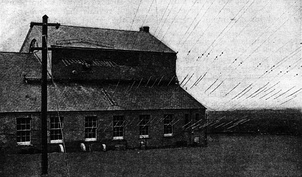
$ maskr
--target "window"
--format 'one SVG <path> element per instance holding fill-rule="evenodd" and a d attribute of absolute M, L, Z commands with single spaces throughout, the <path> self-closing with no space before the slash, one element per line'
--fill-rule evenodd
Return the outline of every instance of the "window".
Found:
<path fill-rule="evenodd" d="M 97 117 L 95 116 L 87 116 L 89 117 L 85 117 L 85 141 L 96 141 L 97 137 Z"/>
<path fill-rule="evenodd" d="M 196 113 L 195 117 L 196 115 L 195 120 L 195 121 L 199 121 L 200 119 L 200 117 L 198 113 Z"/>
<path fill-rule="evenodd" d="M 185 114 L 184 126 L 185 128 L 188 127 L 189 123 L 190 123 L 190 119 L 189 114 Z"/>
<path fill-rule="evenodd" d="M 173 132 L 173 127 L 172 123 L 173 119 L 173 115 L 171 114 L 167 114 L 165 115 L 164 116 L 164 135 L 165 137 L 172 136 Z"/>
<path fill-rule="evenodd" d="M 139 118 L 139 126 L 140 138 L 149 138 L 149 125 L 150 115 L 140 115 Z"/>
<path fill-rule="evenodd" d="M 92 70 L 92 66 L 93 62 L 92 61 L 88 61 L 88 60 L 84 62 L 82 66 L 82 70 L 85 72 L 90 72 Z"/>
<path fill-rule="evenodd" d="M 62 143 L 62 126 L 63 118 L 61 117 L 50 117 L 50 142 L 53 143 Z"/>
<path fill-rule="evenodd" d="M 193 138 L 195 144 L 199 144 L 200 142 L 200 138 L 201 137 L 197 136 L 195 138 L 194 136 L 194 140 Z"/>
<path fill-rule="evenodd" d="M 31 118 L 17 118 L 17 144 L 20 145 L 30 145 L 31 137 Z"/>
<path fill-rule="evenodd" d="M 39 43 L 36 43 L 36 39 L 33 39 L 30 44 L 29 51 L 29 53 L 33 53 L 33 48 L 36 47 L 37 47 L 37 45 L 35 45 Z"/>
<path fill-rule="evenodd" d="M 113 139 L 115 140 L 124 139 L 123 135 L 124 133 L 124 116 L 113 116 Z"/>

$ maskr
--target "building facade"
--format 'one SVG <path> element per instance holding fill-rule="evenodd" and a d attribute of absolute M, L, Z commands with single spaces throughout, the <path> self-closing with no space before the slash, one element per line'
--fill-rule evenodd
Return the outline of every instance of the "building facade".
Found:
<path fill-rule="evenodd" d="M 84 27 L 62 25 L 59 29 L 49 26 L 48 46 L 52 48 L 48 56 L 48 133 L 49 151 L 95 151 L 107 149 L 152 148 L 183 146 L 201 146 L 205 144 L 206 137 L 205 130 L 201 125 L 205 124 L 205 107 L 196 100 L 179 86 L 176 74 L 176 53 L 149 33 L 149 27 L 143 27 L 138 31 L 131 31 Z M 0 75 L 4 82 L 0 87 L 2 94 L 0 98 L 2 102 L 0 109 L 0 146 L 8 151 L 15 152 L 39 152 L 41 148 L 41 119 L 40 115 L 41 93 L 40 81 L 41 77 L 41 53 L 31 50 L 41 44 L 41 27 L 32 26 L 29 31 L 19 53 L 0 52 Z"/>

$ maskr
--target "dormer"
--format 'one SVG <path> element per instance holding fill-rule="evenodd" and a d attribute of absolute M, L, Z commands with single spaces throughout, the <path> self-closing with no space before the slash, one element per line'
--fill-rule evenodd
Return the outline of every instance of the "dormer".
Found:
<path fill-rule="evenodd" d="M 139 31 L 133 31 L 108 29 L 72 26 L 61 25 L 59 29 L 53 27 L 49 27 L 48 32 L 48 46 L 52 48 L 51 55 L 51 61 L 48 62 L 51 67 L 51 72 L 55 80 L 82 81 L 110 81 L 114 80 L 131 81 L 135 80 L 139 81 L 158 80 L 162 82 L 168 82 L 176 78 L 176 53 L 159 40 L 149 33 L 149 27 L 145 26 L 141 27 Z M 30 30 L 21 48 L 21 52 L 26 52 L 30 51 L 30 46 L 34 45 L 41 44 L 41 27 L 34 25 Z"/>

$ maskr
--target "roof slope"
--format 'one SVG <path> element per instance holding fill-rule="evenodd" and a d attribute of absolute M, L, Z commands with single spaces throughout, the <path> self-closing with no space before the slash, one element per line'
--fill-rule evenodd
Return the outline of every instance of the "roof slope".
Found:
<path fill-rule="evenodd" d="M 39 64 L 33 54 L 29 54 L 11 53 L 0 52 L 0 79 L 1 77 L 0 91 L 1 95 L 0 96 L 0 112 L 5 112 L 10 111 L 12 112 L 18 110 L 22 111 L 24 109 L 21 107 L 26 107 L 26 109 L 31 110 L 35 109 L 37 100 L 36 99 L 38 98 L 30 96 L 36 94 L 28 84 L 23 84 L 23 77 L 26 75 L 30 77 L 39 75 Z"/>
<path fill-rule="evenodd" d="M 124 50 L 137 51 L 159 52 L 172 53 L 176 53 L 168 47 L 163 43 L 148 32 L 138 31 L 119 30 L 113 29 L 96 28 L 75 26 L 61 25 L 58 30 L 54 27 L 48 27 L 48 38 L 49 46 L 52 45 L 67 47 L 95 48 Z M 42 30 L 41 26 L 35 26 L 30 29 L 28 34 L 21 49 L 22 52 L 27 52 L 30 43 L 32 39 L 36 39 L 41 46 L 41 36 Z"/>
<path fill-rule="evenodd" d="M 177 85 L 163 86 L 148 86 L 129 84 L 105 84 L 107 85 L 93 84 L 65 83 L 57 83 L 48 85 L 48 111 L 91 111 L 114 110 L 136 110 L 169 109 L 203 109 L 204 107 L 181 88 Z M 31 77 L 40 78 L 40 64 L 33 54 L 12 53 L 0 53 L 0 66 L 2 82 L 0 85 L 0 90 L 2 94 L 0 96 L 0 112 L 25 112 L 38 111 L 40 110 L 41 92 L 39 84 L 29 84 L 23 81 L 24 75 L 26 78 Z"/>

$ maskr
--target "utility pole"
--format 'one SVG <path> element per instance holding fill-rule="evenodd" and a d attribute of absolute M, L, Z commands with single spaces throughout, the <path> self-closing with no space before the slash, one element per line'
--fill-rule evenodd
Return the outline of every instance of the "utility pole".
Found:
<path fill-rule="evenodd" d="M 58 23 L 48 23 L 48 17 L 49 16 L 45 15 L 42 18 L 42 23 L 31 22 L 30 26 L 33 27 L 34 25 L 41 26 L 42 26 L 42 48 L 38 47 L 34 47 L 30 49 L 33 50 L 42 50 L 42 70 L 41 91 L 41 126 L 42 142 L 41 140 L 42 146 L 42 156 L 41 161 L 42 175 L 44 174 L 48 174 L 48 153 L 47 143 L 48 145 L 47 138 L 47 55 L 48 51 L 47 42 L 47 32 L 48 26 L 56 26 L 56 28 L 59 28 L 60 24 Z"/>

